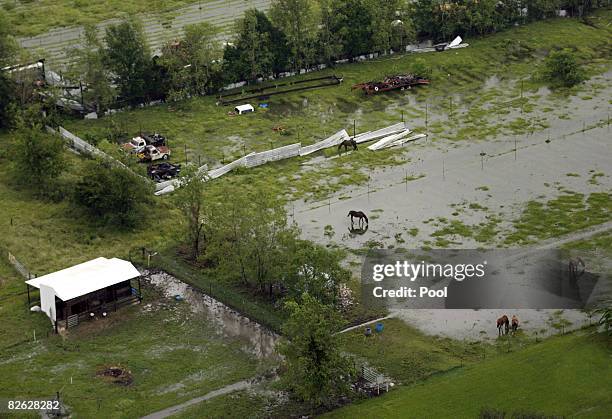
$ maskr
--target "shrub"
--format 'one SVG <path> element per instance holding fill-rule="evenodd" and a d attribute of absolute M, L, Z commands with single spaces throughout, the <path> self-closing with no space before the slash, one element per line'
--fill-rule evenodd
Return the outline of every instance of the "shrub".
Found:
<path fill-rule="evenodd" d="M 545 79 L 554 86 L 559 86 L 572 87 L 585 79 L 583 71 L 577 62 L 575 55 L 568 49 L 554 51 L 549 54 L 544 63 L 544 69 L 543 73 Z"/>

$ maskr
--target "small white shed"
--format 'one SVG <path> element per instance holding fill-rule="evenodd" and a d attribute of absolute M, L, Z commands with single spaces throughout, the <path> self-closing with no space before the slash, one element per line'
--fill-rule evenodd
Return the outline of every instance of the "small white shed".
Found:
<path fill-rule="evenodd" d="M 29 286 L 40 289 L 40 298 L 41 310 L 45 312 L 57 329 L 59 321 L 65 321 L 66 328 L 79 323 L 79 319 L 94 317 L 99 313 L 103 315 L 120 307 L 141 300 L 140 291 L 133 288 L 130 281 L 136 278 L 140 279 L 140 272 L 129 262 L 121 259 L 100 257 L 89 261 L 27 281 L 29 297 Z"/>
<path fill-rule="evenodd" d="M 239 105 L 234 108 L 234 111 L 238 114 L 240 115 L 245 113 L 254 112 L 254 109 L 252 105 L 250 104 L 242 104 L 244 105 Z"/>

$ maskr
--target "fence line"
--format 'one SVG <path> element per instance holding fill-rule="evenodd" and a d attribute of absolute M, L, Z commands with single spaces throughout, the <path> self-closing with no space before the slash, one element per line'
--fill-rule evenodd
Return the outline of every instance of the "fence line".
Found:
<path fill-rule="evenodd" d="M 244 165 L 245 167 L 250 168 L 265 164 L 265 163 L 289 158 L 299 156 L 301 147 L 301 143 L 297 143 L 262 152 L 255 153 L 245 156 Z"/>
<path fill-rule="evenodd" d="M 311 145 L 300 148 L 299 155 L 304 156 L 326 148 L 335 146 L 350 138 L 348 134 L 344 129 L 323 140 Z"/>
<path fill-rule="evenodd" d="M 407 130 L 407 123 L 401 122 L 390 126 L 386 127 L 373 131 L 369 131 L 355 136 L 354 139 L 358 144 L 376 139 L 401 132 Z"/>
<path fill-rule="evenodd" d="M 18 260 L 10 251 L 7 251 L 9 263 L 25 278 L 28 280 L 34 277 L 35 277 L 25 266 L 25 265 Z"/>
<path fill-rule="evenodd" d="M 134 175 L 142 179 L 146 182 L 150 181 L 149 179 L 136 173 L 129 167 L 123 163 L 92 145 L 60 126 L 57 131 L 49 126 L 45 126 L 47 131 L 52 134 L 59 135 L 66 140 L 68 147 L 77 152 L 83 154 L 89 154 L 103 159 L 118 167 L 128 170 Z"/>

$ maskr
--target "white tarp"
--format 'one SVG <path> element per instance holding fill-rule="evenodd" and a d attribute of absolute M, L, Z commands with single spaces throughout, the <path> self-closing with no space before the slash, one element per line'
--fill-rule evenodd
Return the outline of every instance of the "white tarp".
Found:
<path fill-rule="evenodd" d="M 357 135 L 354 139 L 358 144 L 376 139 L 400 132 L 405 131 L 407 128 L 406 123 L 401 122 L 396 124 L 383 128 L 373 131 Z"/>
<path fill-rule="evenodd" d="M 40 283 L 40 292 L 41 310 L 46 313 L 49 318 L 52 322 L 56 322 L 56 317 L 55 294 L 54 290 L 49 286 Z"/>
<path fill-rule="evenodd" d="M 130 262 L 116 258 L 108 259 L 103 257 L 99 257 L 90 261 L 55 272 L 27 281 L 26 283 L 36 288 L 41 288 L 41 302 L 43 298 L 42 294 L 45 289 L 51 289 L 58 298 L 65 301 L 105 288 L 109 286 L 141 276 L 139 272 Z"/>
<path fill-rule="evenodd" d="M 385 137 L 367 147 L 368 149 L 373 151 L 378 150 L 384 148 L 390 144 L 403 138 L 410 134 L 412 131 L 408 129 L 405 131 Z"/>
<path fill-rule="evenodd" d="M 346 140 L 350 139 L 348 133 L 344 129 L 323 140 L 309 146 L 301 147 L 299 154 L 300 156 L 304 156 L 326 148 L 335 146 Z"/>

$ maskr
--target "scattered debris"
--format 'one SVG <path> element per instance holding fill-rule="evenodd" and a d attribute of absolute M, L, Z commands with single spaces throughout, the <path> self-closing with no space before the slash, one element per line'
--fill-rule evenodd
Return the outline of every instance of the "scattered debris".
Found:
<path fill-rule="evenodd" d="M 133 381 L 133 376 L 130 370 L 126 369 L 119 365 L 114 365 L 110 366 L 106 366 L 100 367 L 96 373 L 97 376 L 103 378 L 107 382 L 123 386 L 129 386 Z"/>
<path fill-rule="evenodd" d="M 352 89 L 363 89 L 367 95 L 371 94 L 400 89 L 400 90 L 409 89 L 413 86 L 429 84 L 429 80 L 412 74 L 408 74 L 404 75 L 398 75 L 387 77 L 381 81 L 374 81 L 352 85 Z"/>

